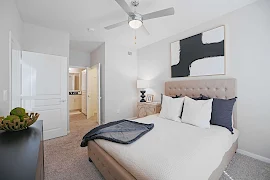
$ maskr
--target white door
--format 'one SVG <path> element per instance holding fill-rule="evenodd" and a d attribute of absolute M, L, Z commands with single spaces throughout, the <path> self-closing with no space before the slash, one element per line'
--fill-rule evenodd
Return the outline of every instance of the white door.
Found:
<path fill-rule="evenodd" d="M 87 68 L 87 117 L 88 119 L 94 117 L 95 117 L 97 122 L 100 124 L 101 124 L 100 115 L 100 99 L 101 101 L 100 92 L 100 64 L 98 64 L 90 68 Z"/>
<path fill-rule="evenodd" d="M 44 139 L 46 140 L 62 136 L 67 135 L 67 125 L 68 121 L 67 112 L 67 89 L 68 75 L 67 58 L 58 56 L 36 53 L 23 51 L 22 56 L 22 106 L 29 112 L 38 112 L 40 115 L 39 120 L 43 120 Z"/>
<path fill-rule="evenodd" d="M 20 45 L 16 39 L 12 36 L 11 31 L 10 34 L 10 38 L 11 44 L 10 48 L 11 64 L 11 78 L 10 76 L 11 84 L 11 88 L 10 97 L 11 101 L 10 110 L 16 107 L 20 107 L 21 105 L 21 61 L 22 53 Z"/>

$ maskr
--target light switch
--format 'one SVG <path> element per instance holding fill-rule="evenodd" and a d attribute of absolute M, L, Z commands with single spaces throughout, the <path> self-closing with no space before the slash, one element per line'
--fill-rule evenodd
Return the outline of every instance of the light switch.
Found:
<path fill-rule="evenodd" d="M 8 95 L 7 90 L 3 90 L 3 100 L 5 103 L 8 99 Z"/>

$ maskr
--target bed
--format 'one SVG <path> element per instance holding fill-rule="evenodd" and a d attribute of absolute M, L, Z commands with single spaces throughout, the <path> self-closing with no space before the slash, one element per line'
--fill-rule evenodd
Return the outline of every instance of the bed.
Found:
<path fill-rule="evenodd" d="M 227 129 L 217 126 L 213 126 L 209 129 L 202 129 L 189 125 L 183 123 L 175 122 L 163 119 L 156 115 L 134 120 L 141 122 L 148 123 L 155 122 L 155 128 L 135 143 L 130 145 L 126 145 L 118 144 L 102 140 L 88 141 L 88 153 L 89 157 L 106 180 L 133 180 L 140 179 L 144 180 L 153 179 L 201 179 L 218 180 L 235 153 L 238 146 L 238 140 L 239 133 L 237 129 L 236 108 L 236 104 L 233 115 L 234 129 L 234 136 Z M 214 98 L 229 99 L 236 96 L 236 79 L 209 79 L 207 80 L 193 80 L 173 81 L 165 83 L 165 95 L 169 96 L 173 96 L 181 94 L 184 96 L 197 97 L 201 94 Z"/>

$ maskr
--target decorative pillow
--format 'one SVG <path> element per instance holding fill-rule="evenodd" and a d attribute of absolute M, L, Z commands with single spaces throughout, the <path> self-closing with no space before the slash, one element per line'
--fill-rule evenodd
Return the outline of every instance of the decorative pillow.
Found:
<path fill-rule="evenodd" d="M 196 100 L 202 100 L 202 95 L 198 96 L 200 97 L 194 97 L 191 99 Z M 182 118 L 183 111 L 184 105 L 183 105 L 181 113 L 180 118 Z M 181 93 L 181 95 L 182 95 L 182 94 Z"/>
<path fill-rule="evenodd" d="M 212 112 L 210 124 L 215 125 L 221 126 L 227 128 L 233 135 L 233 125 L 232 114 L 234 105 L 236 101 L 237 97 L 231 99 L 225 100 L 227 99 L 220 99 L 214 98 L 212 108 Z M 210 98 L 203 95 L 202 94 L 202 99 L 208 99 Z"/>
<path fill-rule="evenodd" d="M 173 97 L 171 98 L 179 98 L 183 95 L 182 94 L 178 95 L 180 96 L 176 95 Z"/>
<path fill-rule="evenodd" d="M 202 94 L 200 94 L 200 100 L 207 100 L 212 98 L 205 96 Z"/>
<path fill-rule="evenodd" d="M 201 128 L 210 128 L 210 122 L 212 109 L 212 105 L 213 99 L 211 99 L 203 101 L 199 101 L 193 100 L 193 99 L 186 96 L 183 110 L 182 118 L 182 122 L 185 123 L 197 126 Z"/>
<path fill-rule="evenodd" d="M 163 95 L 163 97 L 162 108 L 159 116 L 163 118 L 175 121 L 181 122 L 180 116 L 184 100 L 184 98 L 174 98 L 167 96 Z"/>
<path fill-rule="evenodd" d="M 179 98 L 183 95 L 182 94 L 178 95 L 180 96 L 176 95 L 173 97 L 171 98 Z M 161 92 L 161 103 L 162 105 L 163 98 L 163 94 Z"/>
<path fill-rule="evenodd" d="M 200 97 L 195 97 L 191 99 L 195 100 L 202 100 L 202 95 L 198 96 Z"/>

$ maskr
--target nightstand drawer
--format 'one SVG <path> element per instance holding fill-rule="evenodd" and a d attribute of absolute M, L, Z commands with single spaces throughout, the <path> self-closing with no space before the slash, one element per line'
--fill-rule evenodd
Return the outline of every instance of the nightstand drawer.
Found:
<path fill-rule="evenodd" d="M 161 108 L 161 104 L 159 103 L 146 103 L 138 102 L 137 107 L 137 112 L 138 110 L 137 114 L 138 118 L 147 117 L 145 116 L 156 114 L 160 112 Z"/>

